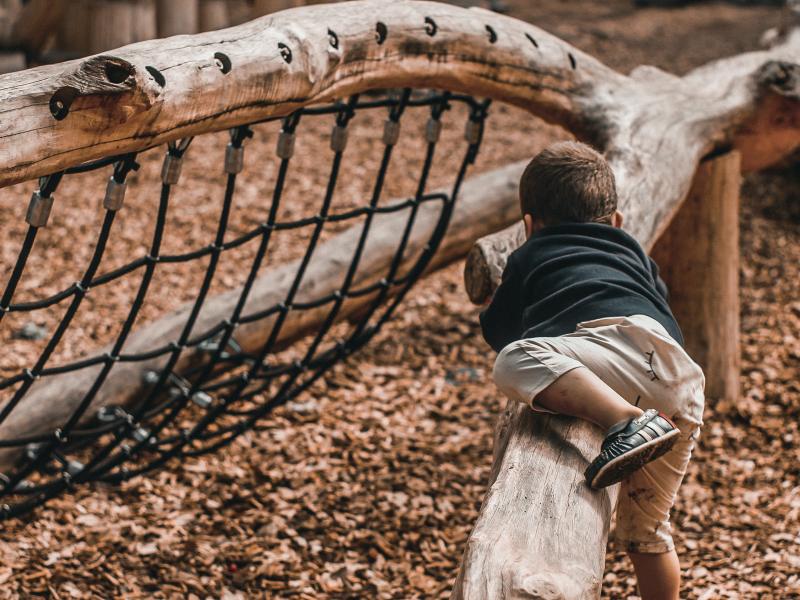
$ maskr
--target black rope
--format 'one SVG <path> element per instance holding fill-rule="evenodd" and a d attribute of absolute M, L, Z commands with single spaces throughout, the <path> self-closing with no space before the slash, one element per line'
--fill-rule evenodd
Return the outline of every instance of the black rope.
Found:
<path fill-rule="evenodd" d="M 445 93 L 413 93 L 408 89 L 366 99 L 355 96 L 326 105 L 304 108 L 282 119 L 277 149 L 279 163 L 271 200 L 262 222 L 235 236 L 226 236 L 240 172 L 254 124 L 233 128 L 224 155 L 225 189 L 220 199 L 215 235 L 210 243 L 179 254 L 161 254 L 173 188 L 181 183 L 181 172 L 192 138 L 168 143 L 164 157 L 160 199 L 148 252 L 110 270 L 101 272 L 105 251 L 113 237 L 116 213 L 123 208 L 128 175 L 139 168 L 136 154 L 113 156 L 79 165 L 41 179 L 26 214 L 29 225 L 0 298 L 0 324 L 8 312 L 31 314 L 66 303 L 57 326 L 32 364 L 0 378 L 0 428 L 12 418 L 40 381 L 74 372 L 88 377 L 86 387 L 68 412 L 60 416 L 53 406 L 57 429 L 19 432 L 17 437 L 0 439 L 0 453 L 14 452 L 18 459 L 12 469 L 0 475 L 0 520 L 21 515 L 76 484 L 97 480 L 118 482 L 161 466 L 173 459 L 210 452 L 228 444 L 270 412 L 304 392 L 333 365 L 355 352 L 377 333 L 428 266 L 445 233 L 461 183 L 480 146 L 488 104 L 465 95 Z M 100 170 L 109 170 L 102 225 L 98 229 L 91 258 L 77 282 L 48 295 L 15 302 L 15 296 L 36 245 L 37 233 L 58 206 L 53 200 L 64 177 Z M 203 277 L 185 318 L 173 339 L 153 347 L 123 351 L 137 323 L 159 265 L 207 260 Z M 291 164 L 296 132 L 303 118 L 332 118 L 334 123 L 329 143 L 333 152 L 326 189 L 316 214 L 294 219 L 278 219 Z M 53 365 L 53 357 L 92 289 L 115 284 L 124 278 L 138 278 L 138 289 L 107 352 Z M 369 198 L 363 205 L 336 212 L 333 201 L 347 152 L 348 126 L 360 111 L 385 111 L 382 155 Z M 407 108 L 429 107 L 430 115 L 425 131 L 426 148 L 413 197 L 381 204 L 387 174 Z M 284 297 L 273 305 L 249 313 L 245 310 L 260 271 L 269 254 L 276 231 L 309 230 L 308 243 Z M 308 298 L 299 296 L 325 230 L 331 224 L 357 220 L 361 223 L 344 276 L 335 291 Z M 223 254 L 248 243 L 258 245 L 232 312 L 223 320 L 197 329 Z M 469 110 L 464 154 L 449 193 L 427 191 L 443 117 L 456 102 Z M 355 283 L 370 241 L 376 215 L 401 213 L 405 220 L 400 241 L 385 272 L 373 280 Z M 288 363 L 280 359 L 282 333 L 289 318 L 310 310 L 323 311 L 320 323 L 297 360 Z M 115 366 L 132 364 L 143 373 L 142 390 L 135 398 L 119 398 L 116 405 L 100 404 L 99 395 Z M 420 210 L 427 205 L 439 211 L 432 231 L 423 247 L 409 247 Z M 264 342 L 256 352 L 244 352 L 236 340 L 238 328 L 258 322 L 265 324 Z M 367 298 L 346 335 L 332 335 L 348 299 Z"/>

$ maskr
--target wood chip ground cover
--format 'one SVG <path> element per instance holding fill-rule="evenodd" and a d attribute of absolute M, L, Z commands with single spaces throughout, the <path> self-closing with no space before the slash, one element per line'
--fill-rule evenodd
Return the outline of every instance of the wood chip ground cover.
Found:
<path fill-rule="evenodd" d="M 373 343 L 310 390 L 219 453 L 178 464 L 118 488 L 97 485 L 57 499 L 24 521 L 5 522 L 0 530 L 0 598 L 209 598 L 447 598 L 465 542 L 482 499 L 490 465 L 493 424 L 503 403 L 490 382 L 492 354 L 480 338 L 476 308 L 467 303 L 458 264 L 418 284 L 400 312 Z M 743 191 L 742 234 L 742 396 L 734 406 L 709 400 L 704 433 L 675 511 L 675 528 L 688 598 L 800 598 L 800 482 L 797 421 L 800 414 L 800 224 L 798 172 L 791 169 L 747 178 Z M 778 21 L 775 10 L 701 5 L 679 10 L 633 10 L 627 1 L 566 3 L 549 0 L 541 3 L 511 2 L 512 14 L 532 20 L 622 70 L 647 61 L 680 73 L 712 58 L 754 48 L 760 32 Z M 43 242 L 49 251 L 26 291 L 54 290 L 82 267 L 91 248 L 66 242 L 77 232 L 90 239 L 97 226 L 99 197 L 87 198 L 82 190 L 102 191 L 89 179 L 61 192 L 61 214 Z M 166 241 L 177 253 L 214 230 L 221 178 L 212 140 L 197 140 L 194 180 L 201 184 L 185 191 Z M 477 169 L 482 170 L 526 157 L 562 134 L 507 107 L 495 106 Z M 59 350 L 66 361 L 109 339 L 132 293 L 123 286 L 94 302 L 74 337 Z M 128 198 L 112 261 L 140 250 L 151 222 L 152 188 L 158 158 L 148 159 L 137 183 L 141 196 Z M 308 141 L 285 209 L 298 215 L 314 206 L 328 173 L 319 167 L 329 123 L 306 130 Z M 145 316 L 152 318 L 194 294 L 203 264 L 167 271 Z M 375 158 L 369 141 L 351 147 L 355 160 L 343 182 L 341 206 L 367 193 Z M 261 174 L 241 183 L 234 229 L 251 223 L 275 174 L 266 159 Z M 603 595 L 623 599 L 636 594 L 630 568 L 611 542 Z M 43 342 L 19 337 L 4 339 L 3 373 L 29 362 Z M 19 235 L 24 189 L 1 191 L 5 240 Z M 401 151 L 389 196 L 405 194 L 420 155 L 411 144 Z M 224 267 L 218 290 L 236 286 L 242 277 L 236 263 L 248 259 L 245 248 Z M 279 263 L 301 252 L 307 240 L 286 235 L 272 260 Z M 248 157 L 271 155 L 275 143 L 267 130 L 248 143 Z M 15 243 L 0 243 L 0 260 L 5 268 L 14 261 Z M 58 313 L 35 325 L 52 331 Z M 462 129 L 455 122 L 447 133 L 454 143 Z M 364 131 L 378 131 L 380 119 L 363 123 Z M 435 178 L 446 179 L 450 157 Z M 420 134 L 422 120 L 404 130 Z"/>

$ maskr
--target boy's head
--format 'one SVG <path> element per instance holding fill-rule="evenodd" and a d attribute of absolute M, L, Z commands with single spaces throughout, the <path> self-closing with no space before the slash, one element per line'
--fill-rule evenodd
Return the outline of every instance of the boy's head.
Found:
<path fill-rule="evenodd" d="M 582 223 L 593 222 L 621 226 L 622 218 L 617 209 L 617 194 L 613 172 L 604 157 L 587 145 L 577 142 L 559 142 L 548 147 L 537 155 L 527 166 L 520 181 L 520 204 L 528 235 L 544 226 L 566 223 Z"/>

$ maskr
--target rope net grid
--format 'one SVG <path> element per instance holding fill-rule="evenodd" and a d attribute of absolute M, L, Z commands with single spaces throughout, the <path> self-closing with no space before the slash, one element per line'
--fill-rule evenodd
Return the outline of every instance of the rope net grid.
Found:
<path fill-rule="evenodd" d="M 276 407 L 287 403 L 374 336 L 424 270 L 444 235 L 460 184 L 479 150 L 488 104 L 465 95 L 405 89 L 354 96 L 329 105 L 306 107 L 283 119 L 236 127 L 226 134 L 211 133 L 133 155 L 109 157 L 40 179 L 28 205 L 20 201 L 21 185 L 5 189 L 0 198 L 7 205 L 6 242 L 0 249 L 3 289 L 0 299 L 0 337 L 6 346 L 0 372 L 0 519 L 22 515 L 68 488 L 91 481 L 121 482 L 177 458 L 210 452 L 233 441 Z M 369 249 L 380 241 L 382 219 L 398 217 L 389 267 L 376 274 L 367 271 Z M 317 262 L 326 258 L 345 267 L 331 289 L 316 288 Z M 416 165 L 392 163 L 395 147 L 415 143 Z M 349 235 L 342 257 L 330 252 L 332 239 Z M 431 205 L 437 208 L 434 224 L 421 224 L 418 216 Z M 258 149 L 273 147 L 273 154 L 245 156 L 252 136 Z M 416 227 L 431 227 L 423 245 L 412 244 Z M 66 266 L 52 260 L 53 247 L 70 262 Z"/>

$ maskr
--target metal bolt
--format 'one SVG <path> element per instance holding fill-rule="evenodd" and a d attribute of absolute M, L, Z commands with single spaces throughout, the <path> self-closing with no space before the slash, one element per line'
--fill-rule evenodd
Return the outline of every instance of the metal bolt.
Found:
<path fill-rule="evenodd" d="M 478 121 L 469 120 L 466 125 L 465 134 L 465 139 L 470 145 L 474 145 L 478 143 L 480 138 L 481 127 L 481 123 Z"/>
<path fill-rule="evenodd" d="M 138 427 L 132 432 L 132 437 L 138 442 L 143 442 L 150 441 L 150 434 L 149 430 L 143 427 Z"/>
<path fill-rule="evenodd" d="M 85 467 L 84 464 L 79 461 L 75 460 L 69 460 L 66 466 L 66 472 L 71 476 L 75 476 L 84 470 Z"/>

